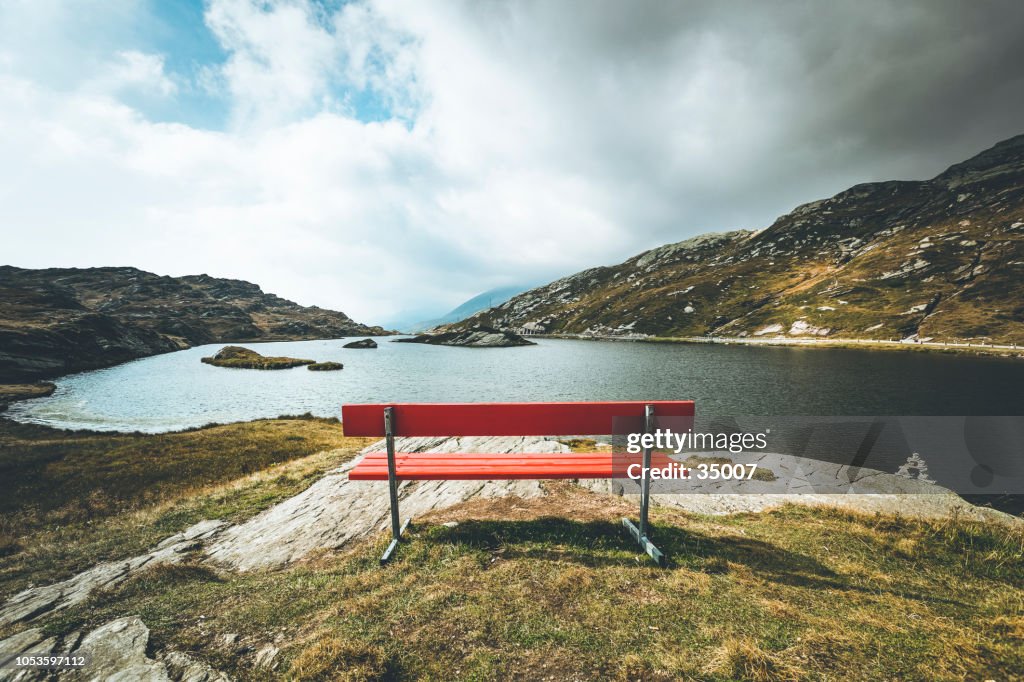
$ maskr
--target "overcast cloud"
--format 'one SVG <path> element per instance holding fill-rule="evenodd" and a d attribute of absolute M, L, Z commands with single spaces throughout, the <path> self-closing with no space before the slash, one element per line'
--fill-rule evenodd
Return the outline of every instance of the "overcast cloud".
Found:
<path fill-rule="evenodd" d="M 127 0 L 85 6 L 71 0 L 0 0 L 0 262 L 26 267 L 131 265 L 163 274 L 205 273 L 247 279 L 294 301 L 339 309 L 369 324 L 435 315 L 492 286 L 543 281 L 707 231 L 763 227 L 796 205 L 868 180 L 928 177 L 1002 139 L 1024 132 L 1024 5 L 1018 1 L 857 0 L 844 3 L 408 2 L 327 3 L 214 0 L 197 7 Z"/>

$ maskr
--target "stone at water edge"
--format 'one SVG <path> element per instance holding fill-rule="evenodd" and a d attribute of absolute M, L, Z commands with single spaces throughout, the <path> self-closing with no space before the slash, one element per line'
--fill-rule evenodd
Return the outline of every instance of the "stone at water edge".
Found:
<path fill-rule="evenodd" d="M 327 362 L 319 362 L 307 365 L 307 369 L 311 371 L 335 371 L 342 370 L 345 366 L 341 363 L 329 361 Z"/>
<path fill-rule="evenodd" d="M 378 346 L 376 342 L 372 339 L 369 338 L 351 342 L 343 345 L 343 348 L 352 349 L 376 349 Z"/>

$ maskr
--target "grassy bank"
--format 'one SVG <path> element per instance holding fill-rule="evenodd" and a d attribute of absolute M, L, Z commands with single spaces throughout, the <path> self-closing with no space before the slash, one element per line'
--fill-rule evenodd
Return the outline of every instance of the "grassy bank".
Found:
<path fill-rule="evenodd" d="M 214 518 L 239 521 L 303 489 L 325 471 L 346 461 L 371 440 L 344 437 L 338 420 L 295 417 L 214 426 L 166 434 L 127 434 L 61 430 L 0 420 L 0 596 L 10 595 L 30 583 L 41 584 L 65 578 L 100 561 L 131 556 L 202 519 Z"/>

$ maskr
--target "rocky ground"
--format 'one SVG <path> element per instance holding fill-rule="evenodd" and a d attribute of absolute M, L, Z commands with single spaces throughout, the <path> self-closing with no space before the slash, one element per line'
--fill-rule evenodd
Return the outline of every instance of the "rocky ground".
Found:
<path fill-rule="evenodd" d="M 327 551 L 336 551 L 388 527 L 389 509 L 384 485 L 378 483 L 348 481 L 346 473 L 359 461 L 358 457 L 329 472 L 298 495 L 285 500 L 246 521 L 233 525 L 220 521 L 203 521 L 165 539 L 150 551 L 128 559 L 101 563 L 60 583 L 29 587 L 0 605 L 0 626 L 14 627 L 16 632 L 0 642 L 0 652 L 90 654 L 89 679 L 190 680 L 222 680 L 228 677 L 182 651 L 166 647 L 151 650 L 148 625 L 136 615 L 117 618 L 87 631 L 51 636 L 33 624 L 82 603 L 98 590 L 113 590 L 132 577 L 160 566 L 199 561 L 217 569 L 238 572 L 279 570 Z M 787 503 L 833 507 L 927 519 L 956 518 L 1019 527 L 1021 520 L 996 511 L 971 506 L 951 492 L 923 483 L 875 471 L 767 454 L 750 459 L 772 475 L 765 480 L 746 481 L 723 494 L 722 482 L 704 482 L 696 493 L 655 495 L 656 505 L 713 515 L 763 511 Z M 523 501 L 547 496 L 546 485 L 536 481 L 425 481 L 400 484 L 400 503 L 403 517 L 423 518 L 471 502 L 504 499 Z M 400 438 L 397 447 L 403 451 L 487 451 L 500 452 L 568 450 L 567 445 L 538 438 Z M 620 496 L 633 507 L 636 496 L 604 480 L 578 482 L 585 488 L 601 494 Z M 279 648 L 269 645 L 252 654 L 256 665 L 272 666 Z M 10 670 L 0 670 L 0 679 L 43 679 L 42 675 L 15 676 Z M 382 441 L 366 448 L 366 452 L 381 449 Z"/>

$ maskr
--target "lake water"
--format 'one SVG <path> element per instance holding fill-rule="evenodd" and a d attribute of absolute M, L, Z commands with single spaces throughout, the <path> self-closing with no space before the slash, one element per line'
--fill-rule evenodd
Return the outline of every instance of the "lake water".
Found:
<path fill-rule="evenodd" d="M 702 415 L 1024 415 L 1024 362 L 1019 360 L 909 352 L 588 341 L 541 339 L 536 346 L 500 349 L 455 348 L 395 343 L 385 336 L 376 350 L 342 349 L 343 340 L 244 344 L 260 353 L 343 362 L 344 371 L 312 372 L 303 367 L 273 371 L 229 369 L 202 364 L 199 358 L 215 353 L 223 344 L 200 347 L 61 378 L 53 396 L 12 404 L 7 417 L 60 427 L 157 432 L 225 422 L 308 412 L 322 416 L 339 416 L 340 405 L 347 402 L 412 402 L 694 399 Z"/>

